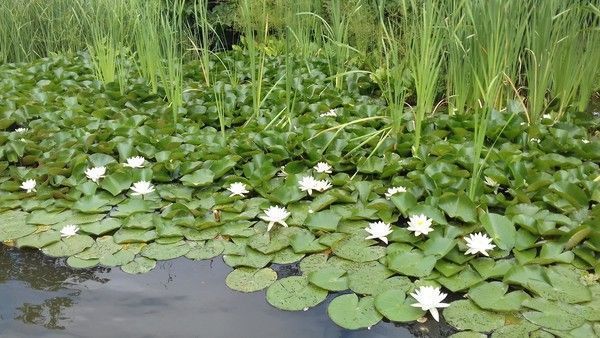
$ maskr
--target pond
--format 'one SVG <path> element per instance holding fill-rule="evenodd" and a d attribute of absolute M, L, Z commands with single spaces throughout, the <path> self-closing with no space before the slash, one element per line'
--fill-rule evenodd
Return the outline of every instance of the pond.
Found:
<path fill-rule="evenodd" d="M 285 312 L 272 307 L 265 301 L 264 292 L 244 294 L 230 290 L 223 282 L 226 276 L 232 269 L 224 264 L 221 258 L 205 261 L 192 261 L 185 258 L 159 262 L 156 268 L 149 273 L 133 276 L 116 269 L 100 267 L 85 269 L 74 269 L 65 264 L 64 260 L 48 257 L 37 251 L 14 249 L 0 244 L 0 337 L 86 337 L 93 333 L 93 337 L 244 337 L 248 338 L 259 337 L 367 337 L 371 338 L 429 336 L 446 336 L 431 320 L 424 324 L 416 323 L 408 327 L 397 327 L 390 323 L 381 322 L 370 330 L 349 331 L 336 326 L 328 317 L 326 311 L 328 301 L 305 312 Z M 279 275 L 294 274 L 288 267 L 277 269 Z"/>

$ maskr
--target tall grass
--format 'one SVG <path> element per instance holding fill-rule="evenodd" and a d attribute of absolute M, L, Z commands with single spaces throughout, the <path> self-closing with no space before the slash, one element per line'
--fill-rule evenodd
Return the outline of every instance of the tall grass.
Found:
<path fill-rule="evenodd" d="M 467 3 L 466 11 L 470 26 L 473 31 L 470 41 L 468 57 L 474 85 L 473 97 L 478 104 L 473 108 L 474 130 L 473 136 L 474 146 L 473 162 L 469 192 L 469 197 L 473 199 L 476 194 L 480 176 L 485 164 L 481 157 L 485 144 L 488 123 L 493 109 L 501 110 L 504 106 L 507 99 L 513 95 L 510 86 L 505 84 L 504 79 L 516 79 L 518 72 L 518 62 L 526 26 L 527 28 L 528 13 L 523 2 L 496 0 L 478 0 Z"/>
<path fill-rule="evenodd" d="M 464 114 L 471 108 L 474 86 L 472 76 L 470 69 L 468 44 L 471 32 L 467 27 L 467 19 L 465 9 L 466 4 L 465 0 L 452 0 L 448 5 L 447 16 L 445 19 L 445 24 L 447 44 L 446 67 L 446 97 L 448 104 L 448 110 L 449 114 Z"/>
<path fill-rule="evenodd" d="M 159 27 L 158 31 L 160 44 L 159 45 L 162 62 L 163 63 L 158 72 L 160 81 L 170 105 L 173 123 L 176 124 L 183 105 L 183 48 L 182 44 L 183 40 L 183 16 L 184 0 L 170 0 L 167 5 L 170 11 L 161 14 Z"/>
<path fill-rule="evenodd" d="M 420 146 L 422 125 L 426 113 L 432 113 L 435 103 L 438 86 L 438 80 L 442 69 L 443 55 L 442 50 L 445 40 L 444 31 L 442 27 L 445 13 L 435 0 L 426 0 L 419 2 L 413 0 L 404 2 L 405 9 L 404 14 L 408 22 L 404 27 L 405 32 L 408 36 L 407 49 L 408 64 L 412 75 L 416 94 L 416 106 L 414 110 L 415 132 L 414 136 L 413 155 L 418 155 Z"/>
<path fill-rule="evenodd" d="M 380 29 L 379 30 L 379 47 L 378 55 L 381 58 L 379 63 L 382 67 L 378 69 L 373 76 L 379 84 L 387 103 L 391 121 L 392 133 L 396 136 L 401 133 L 404 127 L 402 123 L 406 93 L 406 83 L 405 78 L 406 64 L 405 60 L 402 56 L 400 30 L 399 25 L 385 18 L 384 9 L 384 1 L 380 0 L 378 4 Z"/>
<path fill-rule="evenodd" d="M 149 82 L 152 93 L 156 94 L 158 92 L 159 76 L 159 71 L 162 65 L 161 58 L 161 52 L 159 42 L 159 29 L 161 22 L 162 2 L 158 1 L 136 0 L 135 3 L 136 21 L 134 35 L 136 53 L 136 57 L 141 75 Z"/>

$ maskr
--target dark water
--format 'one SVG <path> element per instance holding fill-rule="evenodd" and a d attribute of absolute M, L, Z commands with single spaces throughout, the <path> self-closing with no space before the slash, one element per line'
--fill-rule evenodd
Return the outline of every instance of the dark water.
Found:
<path fill-rule="evenodd" d="M 432 323 L 400 327 L 382 322 L 368 330 L 350 331 L 337 327 L 326 315 L 327 302 L 305 312 L 286 312 L 271 307 L 265 300 L 264 292 L 246 294 L 233 291 L 227 288 L 223 282 L 231 269 L 218 258 L 211 261 L 193 261 L 183 258 L 159 263 L 153 271 L 142 275 L 129 275 L 116 268 L 71 269 L 62 260 L 46 257 L 40 251 L 12 249 L 0 244 L 0 337 L 148 337 L 267 338 L 288 337 L 331 338 L 335 337 L 354 338 L 413 337 L 428 332 L 427 336 L 436 337 L 443 336 Z"/>

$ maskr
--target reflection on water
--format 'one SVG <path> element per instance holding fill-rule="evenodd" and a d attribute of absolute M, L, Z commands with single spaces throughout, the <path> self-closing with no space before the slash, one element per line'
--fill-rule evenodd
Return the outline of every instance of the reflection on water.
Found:
<path fill-rule="evenodd" d="M 183 258 L 159 263 L 156 269 L 144 275 L 131 276 L 112 268 L 73 269 L 67 266 L 63 260 L 50 258 L 37 251 L 12 249 L 0 244 L 0 337 L 155 337 L 260 338 L 267 337 L 354 338 L 413 337 L 409 330 L 419 336 L 426 330 L 431 337 L 446 336 L 437 325 L 397 327 L 389 323 L 380 323 L 370 330 L 350 331 L 339 328 L 327 317 L 326 308 L 328 301 L 306 312 L 286 312 L 271 307 L 265 300 L 264 292 L 245 294 L 229 290 L 224 283 L 224 279 L 231 269 L 222 263 L 220 258 L 210 261 L 191 261 Z M 276 267 L 280 276 L 296 273 L 293 267 Z"/>

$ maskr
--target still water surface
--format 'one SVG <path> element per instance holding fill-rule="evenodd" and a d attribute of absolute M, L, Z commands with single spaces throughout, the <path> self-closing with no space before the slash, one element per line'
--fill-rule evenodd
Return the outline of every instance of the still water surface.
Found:
<path fill-rule="evenodd" d="M 370 330 L 350 331 L 337 327 L 326 315 L 327 301 L 305 312 L 287 312 L 273 308 L 266 302 L 264 292 L 246 294 L 229 290 L 224 283 L 225 277 L 232 270 L 219 258 L 209 261 L 193 261 L 183 258 L 159 263 L 153 271 L 142 275 L 129 275 L 116 268 L 71 269 L 62 260 L 50 258 L 37 251 L 12 249 L 0 244 L 0 337 L 18 338 L 23 337 L 145 337 L 260 338 L 294 337 L 321 338 L 377 338 L 392 337 L 397 338 L 414 337 L 428 331 L 427 337 L 445 337 L 433 323 L 399 327 L 389 323 L 381 322 Z M 278 273 L 280 277 L 295 273 L 286 267 L 280 267 Z"/>

